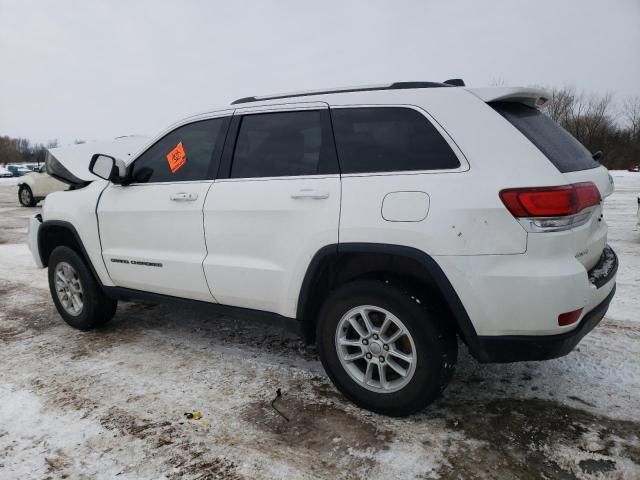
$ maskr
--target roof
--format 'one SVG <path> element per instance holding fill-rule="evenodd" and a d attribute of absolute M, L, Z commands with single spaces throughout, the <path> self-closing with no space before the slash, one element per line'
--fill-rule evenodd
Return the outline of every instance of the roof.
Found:
<path fill-rule="evenodd" d="M 449 94 L 452 90 L 468 92 L 486 102 L 508 101 L 522 103 L 531 107 L 540 108 L 550 100 L 550 94 L 543 89 L 527 87 L 490 87 L 468 88 L 461 79 L 451 79 L 441 83 L 435 82 L 397 82 L 388 84 L 347 87 L 260 96 L 245 97 L 232 102 L 231 107 L 253 107 L 273 105 L 278 100 L 293 101 L 298 98 L 314 96 L 313 100 L 322 101 L 331 104 L 334 99 L 340 103 L 352 95 L 356 95 L 359 101 L 366 99 L 378 101 L 386 97 L 380 97 L 387 92 L 395 91 L 394 98 L 407 98 L 402 92 L 410 93 L 425 89 L 430 90 L 446 89 Z M 446 87 L 458 87 L 450 90 Z M 371 94 L 363 98 L 362 94 Z"/>
<path fill-rule="evenodd" d="M 308 91 L 276 94 L 264 96 L 257 96 L 243 97 L 230 103 L 233 105 L 270 100 L 317 95 L 359 92 L 385 90 L 394 90 L 449 87 L 460 86 L 465 86 L 463 79 L 450 79 L 443 82 L 420 81 L 400 82 L 385 84 L 345 87 Z"/>
<path fill-rule="evenodd" d="M 522 103 L 538 108 L 545 104 L 550 97 L 549 93 L 541 89 L 524 87 L 493 87 L 471 88 L 466 87 L 461 79 L 451 79 L 441 83 L 435 82 L 397 82 L 388 84 L 348 87 L 262 96 L 245 97 L 237 100 L 230 105 L 225 105 L 211 108 L 206 111 L 183 118 L 167 127 L 152 139 L 152 143 L 169 132 L 185 124 L 207 119 L 217 116 L 233 115 L 234 111 L 239 110 L 269 107 L 286 103 L 299 103 L 294 101 L 279 102 L 278 100 L 312 96 L 316 98 L 305 99 L 305 105 L 310 106 L 312 102 L 321 102 L 333 105 L 333 100 L 339 105 L 355 100 L 356 103 L 397 103 L 413 103 L 413 92 L 428 91 L 434 94 L 436 90 L 446 91 L 446 95 L 474 95 L 485 102 L 502 101 L 510 101 Z M 127 164 L 127 158 L 123 158 Z M 389 95 L 384 94 L 389 91 Z"/>

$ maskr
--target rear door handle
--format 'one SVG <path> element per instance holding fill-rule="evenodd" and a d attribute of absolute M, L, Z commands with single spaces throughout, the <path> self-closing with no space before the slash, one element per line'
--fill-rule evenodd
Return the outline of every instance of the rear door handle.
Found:
<path fill-rule="evenodd" d="M 305 199 L 305 198 L 318 200 L 322 199 L 326 199 L 330 196 L 329 192 L 325 191 L 320 191 L 313 189 L 302 189 L 297 192 L 291 195 L 291 198 L 296 199 Z"/>
<path fill-rule="evenodd" d="M 179 193 L 175 193 L 170 196 L 170 200 L 175 201 L 193 201 L 197 200 L 198 196 L 197 194 L 193 193 L 181 192 L 177 192 Z"/>

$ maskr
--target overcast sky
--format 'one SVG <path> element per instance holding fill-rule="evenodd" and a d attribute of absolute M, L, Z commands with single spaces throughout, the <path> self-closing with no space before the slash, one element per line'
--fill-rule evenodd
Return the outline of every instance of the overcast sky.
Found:
<path fill-rule="evenodd" d="M 640 0 L 432 1 L 361 2 L 357 1 L 173 1 L 57 1 L 0 0 L 0 135 L 22 136 L 39 142 L 58 137 L 64 144 L 75 139 L 98 140 L 131 133 L 154 134 L 179 118 L 243 96 L 340 86 L 414 80 L 443 80 L 459 76 L 472 86 L 486 86 L 500 78 L 505 84 L 561 86 L 567 84 L 596 93 L 612 92 L 617 100 L 640 93 Z"/>

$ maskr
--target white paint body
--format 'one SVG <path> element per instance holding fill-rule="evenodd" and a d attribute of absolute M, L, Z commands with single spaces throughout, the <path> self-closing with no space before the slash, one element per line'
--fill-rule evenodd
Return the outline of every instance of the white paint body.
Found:
<path fill-rule="evenodd" d="M 202 219 L 202 209 L 207 192 L 212 182 L 187 182 L 179 184 L 148 184 L 123 186 L 109 185 L 104 191 L 97 209 L 103 258 L 112 280 L 118 286 L 168 295 L 206 301 L 213 301 L 204 276 L 202 264 L 207 252 Z M 115 262 L 122 259 L 142 261 L 162 265 L 162 267 L 142 266 Z M 172 196 L 186 192 L 195 197 L 195 201 L 173 201 Z"/>
<path fill-rule="evenodd" d="M 258 111 L 369 106 L 403 106 L 417 110 L 438 129 L 460 160 L 460 168 L 449 170 L 241 179 L 119 186 L 98 180 L 82 190 L 51 194 L 43 211 L 44 220 L 65 220 L 76 226 L 100 280 L 105 284 L 271 312 L 294 318 L 302 282 L 313 255 L 324 246 L 354 242 L 398 245 L 416 248 L 432 256 L 445 273 L 462 302 L 478 335 L 542 335 L 562 333 L 576 326 L 558 327 L 558 314 L 582 308 L 585 314 L 609 294 L 615 283 L 615 277 L 598 290 L 589 282 L 587 272 L 597 261 L 606 241 L 607 227 L 599 206 L 585 225 L 563 232 L 528 233 L 503 205 L 497 193 L 504 188 L 563 185 L 583 181 L 594 181 L 604 199 L 613 191 L 605 167 L 566 174 L 560 173 L 533 144 L 484 102 L 503 98 L 532 104 L 542 92 L 529 89 L 493 89 L 437 88 L 429 89 L 372 91 L 310 96 L 300 99 L 261 101 L 242 108 L 220 110 L 182 121 L 169 129 L 196 120 Z M 112 262 L 114 258 L 162 264 L 162 268 Z M 187 202 L 170 201 L 172 194 L 189 193 L 196 198 Z M 296 198 L 299 192 L 313 192 L 312 196 Z"/>

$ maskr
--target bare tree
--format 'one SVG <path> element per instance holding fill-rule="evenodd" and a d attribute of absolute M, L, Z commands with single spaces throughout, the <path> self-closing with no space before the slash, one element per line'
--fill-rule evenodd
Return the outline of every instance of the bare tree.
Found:
<path fill-rule="evenodd" d="M 614 121 L 615 117 L 611 111 L 612 95 L 608 93 L 602 96 L 594 95 L 588 95 L 582 94 L 577 96 L 572 110 L 569 114 L 568 118 L 564 120 L 565 126 L 572 133 L 591 151 L 603 150 L 607 147 L 606 142 L 607 133 L 614 129 Z"/>
<path fill-rule="evenodd" d="M 635 96 L 637 97 L 630 98 L 624 101 L 623 106 L 624 117 L 628 124 L 631 131 L 632 136 L 636 138 L 636 139 L 640 139 L 640 96 Z"/>
<path fill-rule="evenodd" d="M 566 86 L 562 88 L 555 88 L 551 89 L 551 100 L 545 105 L 544 110 L 553 120 L 564 125 L 572 115 L 577 100 L 577 96 L 574 87 Z"/>
<path fill-rule="evenodd" d="M 612 95 L 608 93 L 604 95 L 577 93 L 575 87 L 566 86 L 561 88 L 551 88 L 551 100 L 545 105 L 544 110 L 551 118 L 566 129 L 590 150 L 594 152 L 600 150 L 605 152 L 611 139 L 611 133 L 617 130 L 615 123 L 615 116 L 612 111 Z"/>
<path fill-rule="evenodd" d="M 16 140 L 8 136 L 2 136 L 0 139 L 0 162 L 5 163 L 15 163 L 21 160 L 21 156 L 16 147 Z"/>

